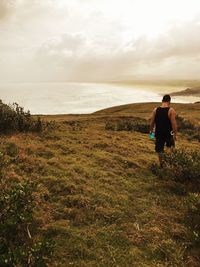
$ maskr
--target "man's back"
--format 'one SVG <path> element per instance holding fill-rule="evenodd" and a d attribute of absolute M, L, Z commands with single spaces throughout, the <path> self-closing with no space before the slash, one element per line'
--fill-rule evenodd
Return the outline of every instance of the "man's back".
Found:
<path fill-rule="evenodd" d="M 169 116 L 169 111 L 170 107 L 159 107 L 156 109 L 155 118 L 155 136 L 161 138 L 169 137 L 171 135 L 172 127 L 171 122 Z"/>

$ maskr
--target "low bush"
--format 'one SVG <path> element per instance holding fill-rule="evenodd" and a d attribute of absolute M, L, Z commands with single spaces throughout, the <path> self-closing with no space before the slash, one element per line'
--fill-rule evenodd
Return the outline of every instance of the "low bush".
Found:
<path fill-rule="evenodd" d="M 148 133 L 149 131 L 149 125 L 147 121 L 143 119 L 135 118 L 127 118 L 121 119 L 122 118 L 111 121 L 106 122 L 105 127 L 106 130 L 119 131 L 135 131 L 143 133 Z"/>
<path fill-rule="evenodd" d="M 189 225 L 191 232 L 191 237 L 192 241 L 199 245 L 200 245 L 200 194 L 198 193 L 189 193 L 189 195 L 187 199 L 188 210 L 187 217 L 187 224 Z"/>
<path fill-rule="evenodd" d="M 198 129 L 198 131 L 192 133 L 189 139 L 194 139 L 200 142 L 200 129 Z"/>
<path fill-rule="evenodd" d="M 28 180 L 21 179 L 19 180 L 10 180 L 6 175 L 6 169 L 9 164 L 6 160 L 3 154 L 0 154 L 0 163 L 1 167 L 0 176 L 0 192 L 1 190 L 0 199 L 0 267 L 7 267 L 21 266 L 34 267 L 46 267 L 52 255 L 54 244 L 41 229 L 41 225 L 35 216 L 35 212 L 38 205 L 39 196 L 37 192 L 37 184 Z"/>
<path fill-rule="evenodd" d="M 192 256 L 194 250 L 194 259 L 191 255 L 191 260 L 195 262 L 190 266 L 199 266 L 198 264 L 196 265 L 196 255 L 195 253 L 199 254 L 200 242 L 200 196 L 199 192 L 200 188 L 200 151 L 195 151 L 175 150 L 168 153 L 163 153 L 163 168 L 159 168 L 154 165 L 152 170 L 155 174 L 164 179 L 171 179 L 175 181 L 176 188 L 172 190 L 177 194 L 184 196 L 184 200 L 186 208 L 184 217 L 185 225 L 188 229 L 187 233 L 187 237 L 190 245 L 188 246 L 187 250 Z M 188 193 L 186 197 L 185 196 Z"/>
<path fill-rule="evenodd" d="M 200 127 L 191 122 L 192 121 L 187 120 L 180 116 L 177 116 L 177 121 L 178 131 L 179 131 L 187 135 L 188 139 L 195 140 L 199 141 L 200 143 Z"/>
<path fill-rule="evenodd" d="M 180 116 L 178 116 L 176 117 L 178 129 L 180 131 L 191 130 L 195 130 L 196 127 L 195 126 L 191 121 L 187 120 Z"/>
<path fill-rule="evenodd" d="M 114 123 L 109 121 L 105 123 L 105 130 L 117 131 L 116 130 L 116 123 Z"/>
<path fill-rule="evenodd" d="M 15 132 L 17 131 L 22 132 L 32 131 L 33 132 L 41 132 L 43 127 L 43 123 L 40 118 L 35 119 L 34 120 L 29 111 L 24 111 L 24 108 L 20 107 L 16 102 L 11 105 L 4 104 L 0 99 L 0 133 L 5 134 Z"/>
<path fill-rule="evenodd" d="M 157 171 L 157 174 L 161 177 L 167 177 L 179 182 L 190 181 L 194 181 L 199 184 L 200 180 L 200 152 L 198 151 L 188 152 L 184 150 L 173 150 L 172 152 L 164 153 L 163 154 L 163 167 L 162 169 Z"/>
<path fill-rule="evenodd" d="M 6 145 L 6 154 L 10 156 L 11 157 L 16 157 L 18 155 L 19 151 L 19 149 L 16 144 L 12 142 L 8 142 Z"/>
<path fill-rule="evenodd" d="M 36 189 L 35 184 L 25 181 L 26 182 L 12 184 L 12 185 L 9 189 L 4 188 L 1 190 L 0 203 L 1 208 L 0 217 L 0 266 L 4 267 L 19 266 L 47 266 L 47 256 L 50 256 L 52 251 L 52 243 L 45 239 L 38 236 L 38 230 L 36 221 L 34 219 L 33 213 L 35 205 L 35 201 L 33 193 Z"/>
<path fill-rule="evenodd" d="M 8 163 L 8 162 L 2 152 L 0 152 L 0 179 L 2 175 L 2 172 L 3 168 L 7 167 Z"/>

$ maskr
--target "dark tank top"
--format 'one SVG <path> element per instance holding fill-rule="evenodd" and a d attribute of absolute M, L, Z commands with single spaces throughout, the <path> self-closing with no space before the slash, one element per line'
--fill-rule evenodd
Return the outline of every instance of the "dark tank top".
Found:
<path fill-rule="evenodd" d="M 155 136 L 158 138 L 167 138 L 171 136 L 172 127 L 171 122 L 168 116 L 168 112 L 170 108 L 170 107 L 159 107 L 156 109 L 155 122 L 156 127 L 155 132 Z"/>

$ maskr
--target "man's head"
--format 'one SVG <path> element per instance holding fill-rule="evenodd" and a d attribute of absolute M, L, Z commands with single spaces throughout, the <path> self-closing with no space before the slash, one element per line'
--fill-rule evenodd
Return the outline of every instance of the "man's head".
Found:
<path fill-rule="evenodd" d="M 164 95 L 162 100 L 163 101 L 161 102 L 170 103 L 171 99 L 170 95 Z"/>

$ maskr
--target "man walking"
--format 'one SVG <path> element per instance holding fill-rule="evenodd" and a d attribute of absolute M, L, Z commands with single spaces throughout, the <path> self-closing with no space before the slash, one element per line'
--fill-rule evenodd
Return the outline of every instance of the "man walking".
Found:
<path fill-rule="evenodd" d="M 150 125 L 150 133 L 152 133 L 155 127 L 155 139 L 156 137 L 155 146 L 155 150 L 158 154 L 160 165 L 162 168 L 162 154 L 164 151 L 164 147 L 165 145 L 169 148 L 175 147 L 175 142 L 177 139 L 177 128 L 176 117 L 176 113 L 174 109 L 170 107 L 171 98 L 170 95 L 164 95 L 162 100 L 162 104 L 161 106 L 154 109 L 152 115 Z"/>

